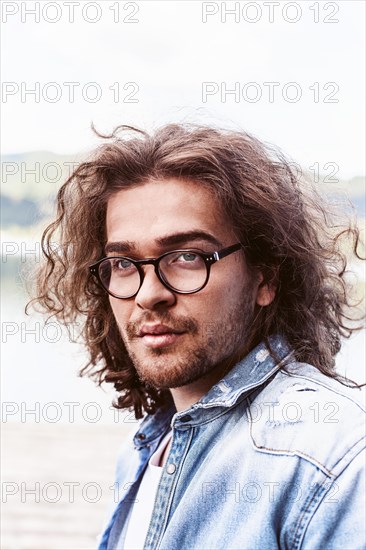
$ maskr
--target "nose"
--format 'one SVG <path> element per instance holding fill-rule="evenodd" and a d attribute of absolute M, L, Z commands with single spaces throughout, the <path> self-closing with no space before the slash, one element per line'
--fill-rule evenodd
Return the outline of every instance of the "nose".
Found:
<path fill-rule="evenodd" d="M 144 276 L 142 284 L 135 298 L 135 302 L 141 309 L 148 310 L 152 310 L 161 307 L 169 307 L 175 304 L 176 300 L 176 295 L 162 284 L 155 272 L 154 266 L 148 265 L 143 267 L 144 272 Z"/>

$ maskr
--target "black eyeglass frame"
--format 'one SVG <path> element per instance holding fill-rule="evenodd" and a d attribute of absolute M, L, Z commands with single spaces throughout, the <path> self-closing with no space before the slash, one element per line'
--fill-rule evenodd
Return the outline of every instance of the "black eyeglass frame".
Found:
<path fill-rule="evenodd" d="M 95 277 L 102 288 L 110 295 L 118 299 L 129 299 L 135 297 L 138 293 L 143 283 L 145 273 L 141 266 L 146 265 L 154 265 L 155 273 L 161 283 L 170 291 L 180 294 L 193 294 L 202 290 L 207 284 L 209 279 L 211 267 L 214 263 L 243 248 L 241 242 L 223 249 L 209 253 L 204 253 L 195 249 L 180 249 L 167 252 L 156 258 L 149 258 L 142 260 L 135 260 L 126 256 L 109 256 L 101 259 L 89 267 L 90 273 Z M 207 275 L 203 284 L 198 288 L 192 291 L 185 291 L 177 290 L 164 279 L 164 274 L 160 272 L 159 267 L 160 261 L 165 257 L 173 253 L 190 253 L 190 252 L 199 256 L 205 261 Z M 123 297 L 116 295 L 105 287 L 100 277 L 99 268 L 102 262 L 112 259 L 125 259 L 132 263 L 136 268 L 140 276 L 140 284 L 137 291 L 129 296 Z"/>

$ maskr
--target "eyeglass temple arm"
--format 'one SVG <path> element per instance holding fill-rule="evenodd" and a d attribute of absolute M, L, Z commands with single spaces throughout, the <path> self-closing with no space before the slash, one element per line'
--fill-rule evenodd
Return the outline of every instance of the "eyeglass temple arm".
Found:
<path fill-rule="evenodd" d="M 242 248 L 242 247 L 241 243 L 236 243 L 238 244 L 233 245 L 218 252 L 215 252 L 214 255 L 215 260 L 217 261 Z"/>
<path fill-rule="evenodd" d="M 224 258 L 230 254 L 244 247 L 242 245 L 241 243 L 237 243 L 237 244 L 231 246 L 221 250 L 222 251 L 215 251 L 213 254 L 206 258 L 206 261 L 210 263 L 214 263 Z"/>

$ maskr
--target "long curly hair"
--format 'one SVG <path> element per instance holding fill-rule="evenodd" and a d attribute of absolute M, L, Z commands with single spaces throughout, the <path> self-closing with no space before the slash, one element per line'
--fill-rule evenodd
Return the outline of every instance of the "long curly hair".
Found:
<path fill-rule="evenodd" d="M 106 239 L 105 226 L 106 208 L 109 198 L 120 190 L 152 180 L 174 178 L 194 180 L 210 188 L 226 213 L 244 249 L 248 264 L 261 270 L 266 281 L 277 286 L 275 299 L 269 306 L 261 308 L 252 326 L 253 342 L 266 341 L 271 334 L 278 333 L 285 335 L 299 361 L 310 363 L 326 375 L 348 382 L 336 372 L 334 357 L 341 348 L 341 337 L 348 337 L 360 326 L 355 326 L 350 289 L 346 277 L 347 258 L 340 244 L 345 236 L 351 244 L 352 253 L 358 257 L 359 231 L 353 222 L 341 227 L 329 214 L 324 198 L 309 190 L 304 180 L 277 149 L 265 145 L 248 133 L 188 124 L 168 124 L 151 135 L 130 126 L 118 126 L 111 135 L 96 134 L 105 140 L 88 159 L 80 164 L 59 190 L 57 197 L 57 218 L 45 230 L 42 237 L 42 248 L 45 260 L 37 275 L 35 296 L 28 305 L 35 304 L 67 326 L 83 319 L 81 336 L 88 352 L 88 361 L 79 374 L 95 377 L 98 383 L 112 382 L 119 393 L 116 408 L 133 408 L 138 419 L 146 412 L 153 413 L 170 399 L 170 392 L 150 387 L 140 381 L 127 352 L 111 309 L 108 296 L 89 274 L 88 266 L 102 257 Z"/>

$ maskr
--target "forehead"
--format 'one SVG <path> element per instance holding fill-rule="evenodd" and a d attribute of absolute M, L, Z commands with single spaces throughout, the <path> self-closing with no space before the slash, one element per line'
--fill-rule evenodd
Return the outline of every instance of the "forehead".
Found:
<path fill-rule="evenodd" d="M 199 230 L 208 231 L 220 240 L 224 241 L 233 237 L 233 231 L 217 200 L 212 192 L 206 186 L 194 181 L 168 179 L 164 180 L 153 181 L 119 191 L 109 199 L 107 209 L 106 225 L 108 241 L 128 240 L 135 242 L 140 246 L 149 245 L 155 240 L 168 235 Z"/>

